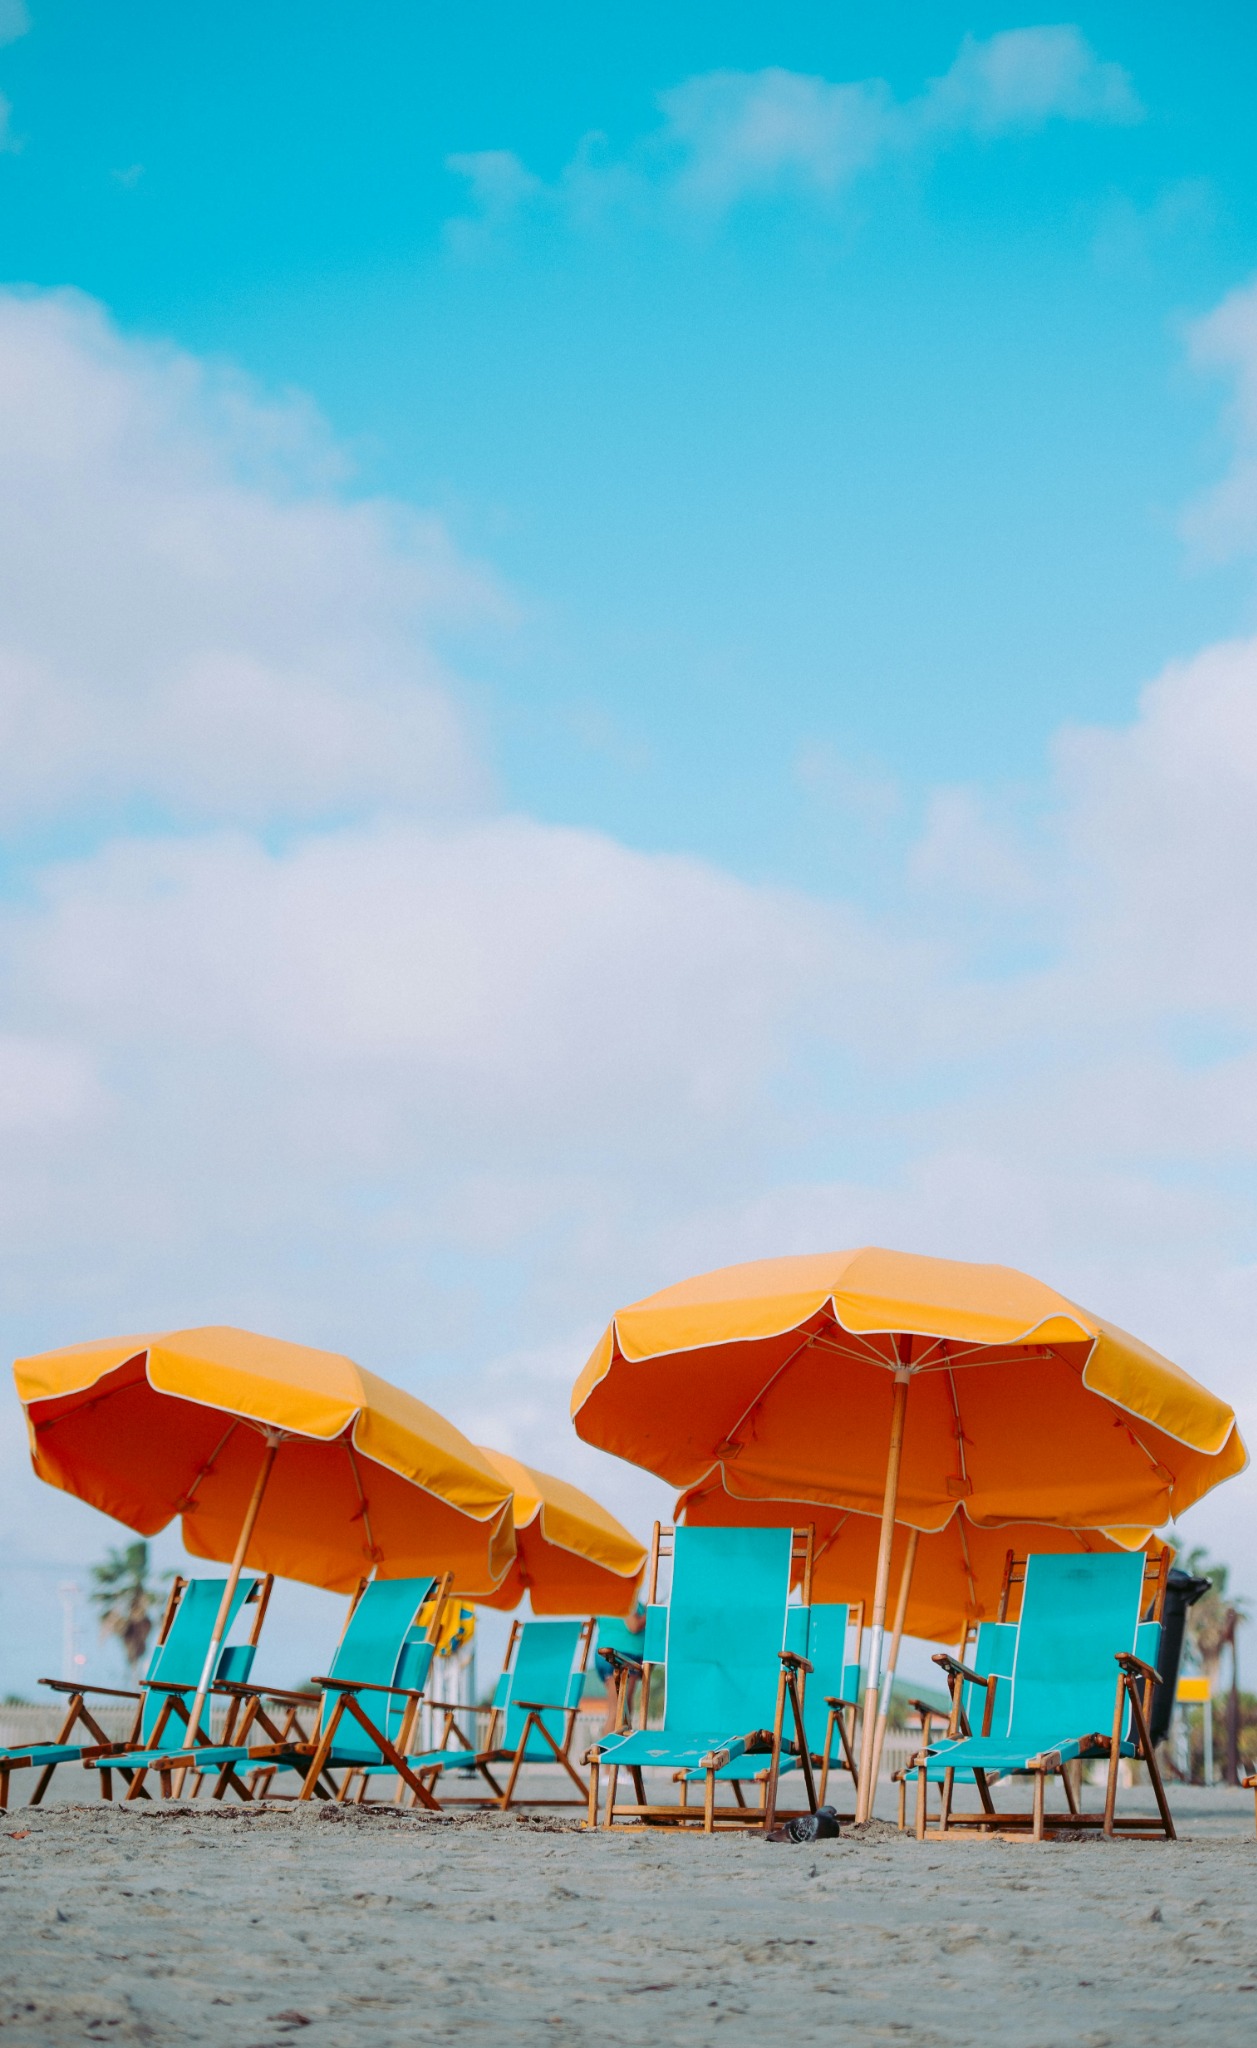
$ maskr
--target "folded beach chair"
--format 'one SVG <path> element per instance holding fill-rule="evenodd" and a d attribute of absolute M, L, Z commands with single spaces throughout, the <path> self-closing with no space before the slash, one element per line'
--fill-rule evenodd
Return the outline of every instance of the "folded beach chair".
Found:
<path fill-rule="evenodd" d="M 1030 1826 L 1036 1841 L 1049 1829 L 1091 1827 L 1174 1838 L 1174 1827 L 1148 1731 L 1147 1712 L 1158 1676 L 1159 1610 L 1143 1624 L 1145 1555 L 1129 1554 L 1031 1556 L 1028 1561 L 1009 1692 L 1008 1723 L 1003 1730 L 932 1744 L 913 1763 L 972 1773 L 982 1805 L 978 1812 L 951 1813 L 945 1802 L 938 1832 L 958 1826 L 1005 1830 Z M 1134 1757 L 1146 1763 L 1160 1816 L 1115 1816 L 1119 1762 Z M 1066 1767 L 1079 1759 L 1107 1758 L 1108 1778 L 1103 1814 L 1079 1810 Z M 997 1812 L 989 1794 L 990 1778 L 1028 1774 L 1034 1781 L 1033 1812 Z M 969 1684 L 989 1700 L 997 1699 L 1002 1680 L 942 1655 L 936 1659 L 956 1684 Z M 1045 1813 L 1046 1779 L 1061 1776 L 1068 1811 L 1048 1817 Z M 917 1776 L 917 1835 L 926 1834 L 926 1769 Z"/>
<path fill-rule="evenodd" d="M 854 1657 L 848 1655 L 848 1639 L 855 1611 L 845 1604 L 790 1605 L 786 1614 L 786 1647 L 810 1666 L 801 1685 L 804 1724 L 813 1772 L 820 1774 L 817 1804 L 825 1803 L 831 1769 L 844 1769 L 850 1772 L 853 1790 L 858 1790 L 858 1771 L 852 1745 L 854 1718 L 859 1706 L 861 1676 L 857 1641 Z M 772 1765 L 760 1754 L 742 1754 L 716 1772 L 716 1781 L 732 1783 L 736 1804 L 745 1805 L 743 1787 L 749 1782 L 758 1788 L 761 1807 L 766 1799 Z M 801 1756 L 782 1752 L 779 1763 L 778 1780 L 801 1773 Z M 675 1774 L 684 1785 L 706 1779 L 706 1772 L 699 1767 Z M 777 1819 L 794 1817 L 778 1803 Z"/>
<path fill-rule="evenodd" d="M 111 1796 L 113 1772 L 120 1772 L 128 1784 L 127 1800 L 150 1797 L 144 1781 L 149 1770 L 159 1768 L 157 1760 L 181 1739 L 187 1743 L 189 1719 L 220 1608 L 226 1579 L 176 1579 L 145 1678 L 140 1681 L 141 1701 L 130 1737 L 126 1741 L 85 1747 L 80 1756 L 85 1767 L 99 1772 L 102 1797 Z M 272 1577 L 257 1578 L 241 1574 L 233 1593 L 224 1633 L 228 1635 L 239 1614 L 250 1605 L 254 1611 L 246 1641 L 222 1644 L 216 1661 L 213 1690 L 220 1693 L 227 1683 L 247 1684 L 273 1583 Z M 228 1732 L 240 1711 L 233 1695 L 228 1706 Z M 169 1790 L 169 1772 L 160 1775 L 164 1796 Z"/>
<path fill-rule="evenodd" d="M 438 1805 L 405 1762 L 404 1752 L 429 1673 L 440 1616 L 449 1581 L 424 1578 L 370 1581 L 355 1595 L 329 1674 L 311 1680 L 318 1692 L 292 1692 L 227 1681 L 215 1688 L 243 1702 L 239 1722 L 232 1739 L 143 1759 L 146 1768 L 161 1771 L 164 1787 L 173 1772 L 184 1769 L 217 1774 L 213 1796 L 221 1798 L 229 1788 L 244 1800 L 265 1795 L 276 1772 L 291 1769 L 303 1780 L 297 1798 L 345 1798 L 356 1781 L 362 1798 L 372 1773 L 394 1771 L 424 1806 L 436 1810 Z M 317 1725 L 308 1736 L 290 1725 L 277 1728 L 270 1709 L 284 1709 L 291 1716 L 312 1705 L 318 1709 Z M 344 1774 L 337 1788 L 334 1773 Z"/>
<path fill-rule="evenodd" d="M 112 1755 L 143 1746 L 165 1727 L 173 1710 L 164 1684 L 193 1673 L 182 1704 L 186 1719 L 209 1645 L 225 1580 L 192 1581 L 179 1577 L 173 1581 L 141 1691 L 46 1679 L 39 1683 L 68 1696 L 66 1715 L 56 1737 L 50 1742 L 0 1750 L 0 1811 L 7 1807 L 10 1773 L 24 1769 L 38 1769 L 40 1773 L 29 1804 L 39 1805 L 59 1764 L 102 1758 L 102 1796 L 112 1796 Z M 232 1618 L 249 1599 L 257 1606 L 250 1642 L 223 1651 L 229 1669 L 243 1669 L 241 1651 L 251 1652 L 265 1613 L 271 1581 L 242 1580 Z M 125 1741 L 110 1741 L 88 1706 L 87 1697 L 135 1701 L 133 1724 Z M 87 1739 L 72 1740 L 78 1728 Z M 132 1772 L 123 1772 L 130 1783 Z"/>
<path fill-rule="evenodd" d="M 808 1660 L 785 1646 L 794 1533 L 791 1529 L 681 1527 L 672 1536 L 672 1586 L 666 1607 L 653 1599 L 661 1532 L 652 1544 L 651 1601 L 647 1613 L 641 1705 L 644 1720 L 651 1706 L 651 1668 L 663 1664 L 665 1689 L 664 1725 L 604 1736 L 586 1753 L 590 1771 L 588 1825 L 598 1824 L 602 1765 L 611 1769 L 604 1827 L 620 1819 L 680 1825 L 773 1825 L 778 1773 L 786 1746 L 799 1757 L 809 1811 L 816 1805 L 810 1750 L 805 1734 L 799 1681 L 809 1670 Z M 766 1795 L 761 1809 L 716 1808 L 717 1773 L 747 1754 L 770 1766 Z M 642 1773 L 664 1768 L 685 1782 L 697 1770 L 705 1781 L 702 1813 L 682 1801 L 666 1806 L 647 1801 Z M 617 1801 L 619 1771 L 628 1770 L 637 1796 L 632 1804 Z M 783 1732 L 787 1702 L 792 1720 L 788 1738 Z"/>
<path fill-rule="evenodd" d="M 490 1787 L 490 1796 L 447 1797 L 442 1803 L 492 1805 L 507 1811 L 514 1803 L 532 1806 L 584 1805 L 587 1787 L 570 1762 L 570 1748 L 583 1692 L 595 1621 L 529 1619 L 512 1623 L 503 1668 L 494 1693 L 486 1748 L 476 1751 L 457 1721 L 468 1709 L 438 1701 L 429 1703 L 447 1716 L 440 1747 L 406 1756 L 410 1768 L 422 1775 L 452 1769 L 475 1769 Z M 560 1764 L 574 1784 L 579 1798 L 517 1798 L 518 1779 L 525 1764 Z M 510 1766 L 505 1787 L 498 1782 L 493 1769 Z"/>

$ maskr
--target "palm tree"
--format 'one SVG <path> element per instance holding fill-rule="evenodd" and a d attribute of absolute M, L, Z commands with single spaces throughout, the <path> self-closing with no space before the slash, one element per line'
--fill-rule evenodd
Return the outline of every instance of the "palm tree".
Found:
<path fill-rule="evenodd" d="M 170 1573 L 149 1577 L 149 1545 L 139 1540 L 120 1549 L 109 1549 L 104 1562 L 91 1568 L 94 1589 L 90 1597 L 100 1614 L 100 1635 L 118 1639 L 133 1676 L 146 1652 L 153 1625 L 154 1615 L 162 1599 L 162 1582 Z"/>

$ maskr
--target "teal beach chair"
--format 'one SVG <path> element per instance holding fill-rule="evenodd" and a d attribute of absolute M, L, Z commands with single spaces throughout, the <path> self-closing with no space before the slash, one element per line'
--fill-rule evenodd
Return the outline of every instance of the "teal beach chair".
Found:
<path fill-rule="evenodd" d="M 129 1741 L 90 1746 L 81 1752 L 83 1767 L 99 1771 L 102 1796 L 110 1797 L 112 1772 L 120 1772 L 128 1783 L 127 1800 L 150 1797 L 145 1782 L 148 1771 L 158 1769 L 164 1795 L 169 1793 L 169 1775 L 158 1762 L 180 1733 L 187 1742 L 187 1726 L 218 1615 L 226 1579 L 177 1579 L 145 1677 L 140 1683 L 141 1701 Z M 216 1663 L 213 1690 L 220 1693 L 226 1683 L 244 1684 L 248 1680 L 273 1585 L 272 1577 L 256 1578 L 242 1574 L 233 1593 L 225 1635 L 245 1608 L 253 1607 L 252 1624 L 245 1642 L 224 1642 Z M 233 1695 L 228 1706 L 229 1731 L 240 1710 Z"/>
<path fill-rule="evenodd" d="M 44 1678 L 38 1681 L 52 1691 L 68 1695 L 66 1716 L 53 1740 L 0 1750 L 0 1812 L 7 1809 L 11 1772 L 37 1768 L 41 1773 L 28 1804 L 38 1806 L 60 1764 L 81 1761 L 91 1750 L 102 1754 L 134 1746 L 142 1740 L 143 1714 L 152 1704 L 141 1691 Z M 125 1744 L 110 1740 L 86 1703 L 88 1698 L 125 1699 L 136 1703 L 133 1723 Z M 172 1584 L 146 1675 L 152 1676 L 188 1582 L 178 1577 Z M 107 1796 L 112 1787 L 107 1776 L 101 1783 Z M 80 1727 L 88 1740 L 72 1740 Z M 210 1639 L 206 1630 L 202 1657 Z"/>
<path fill-rule="evenodd" d="M 787 1648 L 786 1632 L 794 1537 L 792 1529 L 680 1527 L 672 1535 L 672 1585 L 666 1607 L 653 1598 L 661 1540 L 658 1528 L 652 1545 L 651 1588 L 644 1643 L 643 1721 L 650 1710 L 652 1667 L 664 1666 L 664 1726 L 624 1731 L 600 1739 L 586 1755 L 590 1770 L 588 1825 L 598 1825 L 602 1766 L 611 1771 L 603 1826 L 620 1819 L 692 1826 L 700 1815 L 683 1800 L 669 1806 L 647 1801 L 643 1771 L 667 1769 L 685 1786 L 697 1772 L 705 1782 L 702 1827 L 709 1833 L 716 1824 L 716 1775 L 744 1755 L 768 1761 L 769 1777 L 762 1810 L 720 1809 L 719 1825 L 771 1825 L 775 1811 L 776 1782 L 786 1742 L 782 1732 L 787 1699 L 792 1713 L 792 1749 L 799 1757 L 809 1809 L 817 1804 L 798 1681 L 809 1669 L 807 1658 Z M 628 1770 L 637 1797 L 633 1804 L 617 1802 L 619 1771 Z"/>
<path fill-rule="evenodd" d="M 371 1581 L 353 1600 L 329 1674 L 313 1681 L 319 1692 L 282 1691 L 231 1679 L 218 1682 L 215 1689 L 242 1703 L 242 1712 L 234 1737 L 142 1759 L 146 1767 L 161 1772 L 164 1791 L 173 1772 L 216 1773 L 215 1798 L 231 1790 L 245 1800 L 265 1795 L 276 1773 L 291 1768 L 303 1780 L 297 1797 L 345 1798 L 352 1783 L 360 1779 L 362 1794 L 373 1772 L 393 1770 L 421 1791 L 401 1756 L 430 1668 L 446 1583 L 427 1578 Z M 317 1725 L 309 1736 L 291 1726 L 291 1718 L 309 1706 L 318 1709 Z M 286 1710 L 290 1725 L 278 1728 L 269 1709 Z M 418 1617 L 431 1602 L 431 1615 L 425 1630 Z M 338 1789 L 334 1773 L 344 1774 Z M 366 1694 L 374 1714 L 362 1702 Z"/>
<path fill-rule="evenodd" d="M 1011 1676 L 1007 1726 L 986 1732 L 932 1745 L 917 1757 L 917 1837 L 926 1834 L 927 1777 L 940 1762 L 946 1772 L 971 1772 L 982 1804 L 978 1812 L 951 1813 L 946 1798 L 938 1832 L 957 1826 L 1019 1830 L 1029 1824 L 1036 1841 L 1049 1829 L 1091 1827 L 1174 1838 L 1174 1827 L 1148 1731 L 1147 1712 L 1157 1677 L 1155 1660 L 1159 1639 L 1159 1595 L 1153 1594 L 1151 1615 L 1144 1621 L 1146 1555 L 1135 1553 L 1092 1555 L 1034 1555 L 1028 1559 Z M 1123 1758 L 1138 1758 L 1146 1764 L 1160 1815 L 1115 1816 L 1119 1764 Z M 1082 1812 L 1066 1767 L 1080 1760 L 1104 1757 L 1109 1765 L 1103 1814 Z M 988 1781 L 1009 1776 L 1030 1776 L 1034 1783 L 1033 1812 L 996 1812 Z M 956 1686 L 969 1684 L 989 1701 L 998 1700 L 1002 1679 L 941 1655 L 937 1660 Z M 1045 1813 L 1046 1780 L 1055 1774 L 1062 1779 L 1068 1811 L 1049 1817 Z M 1162 1584 L 1165 1566 L 1158 1560 L 1153 1569 Z"/>
<path fill-rule="evenodd" d="M 490 1789 L 490 1797 L 451 1797 L 443 1803 L 492 1805 L 506 1811 L 514 1804 L 545 1806 L 584 1804 L 587 1789 L 571 1763 L 570 1748 L 583 1693 L 594 1621 L 529 1619 L 512 1623 L 503 1668 L 494 1693 L 486 1748 L 476 1751 L 456 1724 L 466 1709 L 435 1700 L 432 1705 L 447 1714 L 441 1747 L 407 1757 L 410 1768 L 421 1773 L 457 1768 L 477 1770 Z M 559 1764 L 573 1782 L 579 1798 L 517 1798 L 518 1777 L 526 1764 Z M 510 1767 L 505 1787 L 494 1777 L 494 1768 Z"/>
<path fill-rule="evenodd" d="M 851 1744 L 851 1715 L 859 1709 L 860 1665 L 847 1652 L 854 1613 L 846 1603 L 789 1606 L 786 1613 L 786 1648 L 810 1666 L 801 1687 L 804 1725 L 813 1772 L 820 1772 L 817 1804 L 824 1804 L 833 1768 L 849 1771 L 854 1789 L 858 1790 L 858 1770 Z M 760 1754 L 742 1754 L 716 1772 L 716 1781 L 732 1783 L 736 1804 L 744 1805 L 743 1786 L 750 1782 L 759 1787 L 761 1806 L 766 1799 L 771 1767 Z M 802 1767 L 800 1755 L 781 1753 L 777 1778 L 799 1775 Z M 685 1784 L 705 1779 L 705 1772 L 698 1767 L 676 1775 Z M 793 1817 L 778 1805 L 777 1819 Z M 835 1756 L 835 1739 L 841 1753 Z"/>

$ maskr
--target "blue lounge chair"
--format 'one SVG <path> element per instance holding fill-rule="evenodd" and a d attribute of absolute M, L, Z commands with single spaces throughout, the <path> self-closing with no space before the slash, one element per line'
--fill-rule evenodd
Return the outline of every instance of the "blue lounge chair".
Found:
<path fill-rule="evenodd" d="M 423 1578 L 370 1581 L 354 1599 L 329 1673 L 312 1681 L 320 1692 L 291 1692 L 230 1683 L 218 1687 L 245 1702 L 235 1738 L 146 1759 L 147 1768 L 161 1770 L 164 1784 L 178 1769 L 218 1774 L 213 1796 L 221 1798 L 229 1788 L 246 1800 L 260 1795 L 277 1772 L 292 1768 L 301 1778 L 300 1801 L 316 1796 L 344 1799 L 355 1780 L 362 1798 L 372 1773 L 393 1770 L 424 1805 L 436 1811 L 437 1805 L 402 1756 L 430 1670 L 441 1608 L 449 1582 Z M 309 1705 L 318 1708 L 317 1726 L 311 1735 L 276 1726 L 267 1707 L 285 1708 L 291 1716 Z M 344 1773 L 338 1789 L 333 1774 Z"/>
<path fill-rule="evenodd" d="M 1047 1828 L 1101 1826 L 1105 1832 L 1160 1833 L 1173 1840 L 1174 1828 L 1148 1731 L 1147 1709 L 1157 1677 L 1158 1621 L 1141 1622 L 1146 1561 L 1142 1552 L 1124 1554 L 1031 1556 L 1027 1561 L 1024 1593 L 1008 1692 L 1008 1717 L 1002 1729 L 992 1719 L 987 1732 L 931 1745 L 917 1757 L 917 1835 L 924 1838 L 927 1776 L 941 1765 L 943 1771 L 971 1773 L 982 1803 L 977 1813 L 951 1813 L 946 1796 L 939 1827 L 1024 1828 L 1028 1819 L 1036 1841 Z M 1119 1762 L 1137 1756 L 1147 1764 L 1160 1816 L 1115 1817 Z M 1081 1813 L 1065 1767 L 1079 1759 L 1107 1757 L 1109 1767 L 1104 1814 Z M 990 1778 L 1027 1775 L 1034 1780 L 1033 1814 L 996 1812 L 989 1790 Z M 966 1684 L 995 1703 L 1002 1680 L 941 1655 L 937 1660 L 956 1685 Z M 1061 1776 L 1069 1811 L 1048 1820 L 1044 1808 L 1046 1779 Z"/>
<path fill-rule="evenodd" d="M 807 1659 L 785 1647 L 794 1532 L 784 1529 L 681 1527 L 673 1536 L 671 1593 L 667 1606 L 649 1605 L 644 1643 L 643 1718 L 650 1709 L 650 1668 L 662 1663 L 666 1679 L 664 1725 L 605 1736 L 590 1749 L 589 1825 L 598 1824 L 601 1768 L 607 1764 L 611 1775 L 603 1825 L 610 1827 L 618 1818 L 690 1825 L 699 1815 L 683 1803 L 660 1805 L 647 1801 L 642 1772 L 664 1768 L 685 1781 L 700 1772 L 705 1786 L 702 1826 L 709 1833 L 716 1824 L 716 1774 L 746 1754 L 769 1761 L 770 1774 L 764 1807 L 754 1815 L 722 1808 L 720 1824 L 770 1826 L 774 1817 L 777 1774 L 787 1739 L 783 1733 L 786 1702 L 791 1706 L 790 1748 L 799 1755 L 809 1809 L 817 1804 L 798 1682 L 809 1669 Z M 637 1796 L 633 1804 L 617 1802 L 619 1771 L 628 1770 Z"/>
<path fill-rule="evenodd" d="M 187 1726 L 227 1581 L 223 1579 L 175 1580 L 172 1603 L 141 1687 L 142 1703 L 129 1741 L 84 1749 L 81 1760 L 86 1768 L 99 1771 L 102 1796 L 110 1797 L 112 1772 L 119 1771 L 128 1782 L 127 1801 L 150 1797 L 144 1782 L 149 1769 L 160 1769 L 158 1760 L 181 1734 L 187 1742 Z M 213 1690 L 247 1683 L 272 1587 L 273 1579 L 241 1575 L 233 1592 L 224 1634 L 228 1634 L 243 1608 L 252 1605 L 255 1610 L 247 1641 L 236 1643 L 224 1642 L 216 1662 Z M 229 1729 L 239 1711 L 234 1695 L 228 1706 Z M 168 1774 L 161 1778 L 163 1794 L 168 1793 Z"/>
<path fill-rule="evenodd" d="M 39 1805 L 59 1765 L 100 1758 L 102 1796 L 112 1796 L 111 1756 L 148 1745 L 180 1707 L 186 1719 L 209 1645 L 225 1580 L 188 1580 L 178 1576 L 172 1584 L 145 1677 L 138 1691 L 48 1679 L 39 1683 L 68 1696 L 67 1712 L 57 1736 L 50 1742 L 0 1750 L 0 1811 L 7 1807 L 9 1775 L 15 1770 L 38 1769 L 40 1774 L 29 1804 Z M 252 1652 L 265 1614 L 271 1580 L 242 1579 L 232 1611 L 233 1618 L 248 1600 L 256 1607 L 250 1642 L 223 1650 L 228 1670 L 248 1669 L 241 1652 Z M 87 1706 L 88 1696 L 135 1701 L 133 1724 L 125 1741 L 112 1741 Z M 87 1740 L 71 1740 L 80 1727 Z M 134 1774 L 123 1772 L 129 1783 Z"/>
<path fill-rule="evenodd" d="M 825 1802 L 831 1770 L 836 1767 L 850 1772 L 853 1788 L 858 1790 L 858 1770 L 852 1747 L 850 1716 L 860 1708 L 860 1665 L 848 1657 L 848 1637 L 853 1611 L 844 1603 L 789 1606 L 786 1616 L 786 1647 L 811 1666 L 801 1687 L 804 1723 L 813 1771 L 820 1773 L 817 1803 Z M 742 1754 L 716 1772 L 717 1782 L 731 1782 L 737 1804 L 744 1805 L 743 1785 L 751 1781 L 760 1788 L 761 1805 L 766 1798 L 771 1766 L 760 1754 Z M 777 1777 L 799 1774 L 802 1766 L 799 1754 L 781 1754 Z M 700 1767 L 676 1775 L 684 1782 L 697 1782 L 707 1775 Z M 835 1736 L 842 1754 L 835 1760 Z M 779 1806 L 777 1818 L 790 1817 Z"/>
<path fill-rule="evenodd" d="M 430 1703 L 447 1716 L 440 1747 L 406 1757 L 411 1768 L 421 1773 L 473 1768 L 490 1787 L 490 1798 L 447 1798 L 444 1803 L 492 1805 L 506 1811 L 514 1804 L 553 1806 L 585 1803 L 586 1787 L 570 1761 L 570 1747 L 581 1702 L 594 1626 L 593 1620 L 533 1620 L 513 1622 L 503 1668 L 495 1689 L 486 1748 L 476 1751 L 456 1723 L 464 1709 L 438 1700 Z M 571 1779 L 580 1797 L 516 1799 L 518 1779 L 525 1764 L 559 1764 Z M 510 1766 L 505 1788 L 494 1777 L 494 1767 Z"/>

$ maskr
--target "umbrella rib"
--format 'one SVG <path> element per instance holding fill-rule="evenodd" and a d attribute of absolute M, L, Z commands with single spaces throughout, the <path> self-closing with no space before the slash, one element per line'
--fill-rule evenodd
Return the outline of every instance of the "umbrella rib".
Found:
<path fill-rule="evenodd" d="M 195 1504 L 197 1488 L 212 1471 L 217 1459 L 225 1447 L 231 1436 L 240 1425 L 238 1418 L 233 1418 L 228 1428 L 208 1459 L 201 1468 L 190 1486 L 175 1506 L 175 1512 L 182 1514 Z"/>
<path fill-rule="evenodd" d="M 965 1518 L 962 1510 L 956 1518 L 966 1576 L 968 1582 L 971 1607 L 976 1611 L 978 1606 L 975 1579 L 965 1531 Z"/>
<path fill-rule="evenodd" d="M 736 1444 L 736 1434 L 748 1418 L 763 1401 L 775 1382 L 803 1351 L 811 1345 L 818 1333 L 812 1332 L 784 1358 L 743 1411 L 723 1440 L 716 1448 L 717 1456 L 742 1449 L 742 1445 Z"/>
<path fill-rule="evenodd" d="M 375 1544 L 368 1507 L 351 1441 L 346 1437 L 344 1441 L 360 1504 L 368 1555 L 373 1563 L 378 1564 L 381 1560 Z"/>
<path fill-rule="evenodd" d="M 959 1468 L 959 1479 L 966 1493 L 971 1490 L 968 1476 L 964 1449 L 965 1439 L 954 1374 L 949 1366 L 947 1376 L 955 1420 L 955 1431 Z"/>

